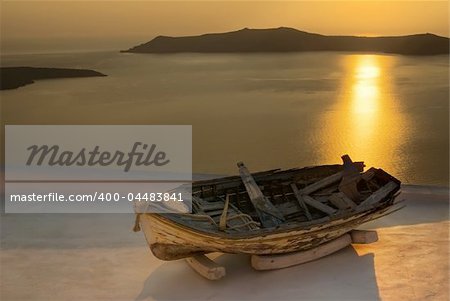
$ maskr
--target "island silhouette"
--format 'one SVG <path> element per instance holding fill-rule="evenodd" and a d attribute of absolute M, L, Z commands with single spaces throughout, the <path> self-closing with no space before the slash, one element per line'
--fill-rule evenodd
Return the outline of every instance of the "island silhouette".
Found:
<path fill-rule="evenodd" d="M 66 78 L 87 77 L 91 77 L 106 76 L 106 75 L 96 71 L 87 69 L 78 69 L 56 68 L 21 67 L 0 67 L 0 90 L 15 89 L 30 84 L 34 83 L 35 80 L 46 79 Z"/>
<path fill-rule="evenodd" d="M 366 52 L 377 52 L 410 55 L 436 55 L 449 53 L 449 38 L 435 35 L 430 33 L 401 36 L 368 37 L 356 36 L 330 36 L 306 32 L 286 27 L 265 29 L 250 29 L 246 28 L 236 31 L 221 33 L 213 33 L 194 36 L 171 37 L 167 36 L 159 36 L 150 41 L 123 51 L 133 53 L 178 53 L 182 52 L 205 53 L 246 53 L 269 52 L 298 52 L 331 51 Z"/>

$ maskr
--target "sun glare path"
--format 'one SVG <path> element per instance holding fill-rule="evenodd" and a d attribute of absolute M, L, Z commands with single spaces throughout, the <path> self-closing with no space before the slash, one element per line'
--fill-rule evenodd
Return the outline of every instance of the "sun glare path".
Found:
<path fill-rule="evenodd" d="M 395 87 L 391 84 L 390 71 L 393 66 L 393 59 L 387 56 L 368 54 L 359 54 L 343 56 L 344 75 L 341 89 L 333 108 L 324 114 L 320 123 L 325 125 L 318 136 L 323 141 L 318 158 L 318 162 L 337 162 L 338 154 L 349 154 L 356 160 L 364 160 L 368 166 L 385 166 L 390 170 L 395 170 L 395 163 L 387 159 L 393 157 L 399 149 L 402 138 L 408 133 L 404 130 L 407 126 L 403 115 L 399 111 L 395 97 Z"/>
<path fill-rule="evenodd" d="M 370 55 L 368 56 L 359 56 L 356 61 L 355 72 L 352 81 L 352 110 L 355 114 L 355 118 L 360 119 L 364 118 L 361 122 L 365 123 L 369 122 L 368 118 L 373 118 L 378 106 L 379 90 L 379 79 L 381 72 L 376 57 Z"/>

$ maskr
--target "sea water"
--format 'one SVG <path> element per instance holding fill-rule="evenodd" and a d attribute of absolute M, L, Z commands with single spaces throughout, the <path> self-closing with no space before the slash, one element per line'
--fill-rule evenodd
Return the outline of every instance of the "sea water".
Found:
<path fill-rule="evenodd" d="M 354 161 L 365 161 L 367 166 L 380 167 L 406 183 L 448 185 L 449 147 L 449 91 L 448 56 L 409 56 L 326 52 L 316 53 L 250 54 L 170 54 L 166 55 L 121 53 L 115 52 L 8 55 L 2 56 L 2 66 L 24 66 L 86 68 L 106 73 L 108 77 L 45 80 L 14 90 L 0 91 L 2 124 L 188 124 L 193 126 L 193 169 L 194 173 L 237 174 L 236 162 L 243 161 L 251 171 L 323 164 L 340 163 L 340 155 L 349 154 Z"/>

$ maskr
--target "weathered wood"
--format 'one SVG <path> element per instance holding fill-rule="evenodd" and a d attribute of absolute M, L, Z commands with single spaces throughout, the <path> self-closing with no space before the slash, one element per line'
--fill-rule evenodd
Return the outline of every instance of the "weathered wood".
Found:
<path fill-rule="evenodd" d="M 357 187 L 358 182 L 361 180 L 361 174 L 348 155 L 343 155 L 342 157 L 344 170 L 343 171 L 343 176 L 342 180 L 339 185 L 338 190 L 355 202 L 359 202 L 361 199 L 361 195 Z"/>
<path fill-rule="evenodd" d="M 357 209 L 360 209 L 369 208 L 373 205 L 377 203 L 387 196 L 394 190 L 398 187 L 398 186 L 399 185 L 392 181 L 391 181 L 376 191 L 365 200 L 358 205 Z"/>
<path fill-rule="evenodd" d="M 226 229 L 227 223 L 227 215 L 229 203 L 229 197 L 227 194 L 226 199 L 222 214 L 221 213 L 219 224 L 219 230 L 223 231 Z"/>
<path fill-rule="evenodd" d="M 366 181 L 370 181 L 376 174 L 377 169 L 372 167 L 365 172 L 361 174 L 361 178 Z"/>
<path fill-rule="evenodd" d="M 339 193 L 339 195 L 344 202 L 351 208 L 353 209 L 354 208 L 358 205 L 357 204 L 353 202 L 350 198 L 348 198 L 345 194 Z"/>
<path fill-rule="evenodd" d="M 226 275 L 226 271 L 225 267 L 219 265 L 206 256 L 204 255 L 197 255 L 192 257 L 186 258 L 186 261 L 191 268 L 199 274 L 207 279 L 212 280 L 218 280 L 222 278 Z"/>
<path fill-rule="evenodd" d="M 339 172 L 335 174 L 334 174 L 305 187 L 299 192 L 302 194 L 310 194 L 321 189 L 326 187 L 341 180 L 342 176 L 343 176 L 343 172 Z"/>
<path fill-rule="evenodd" d="M 361 244 L 367 244 L 372 243 L 378 241 L 378 236 L 376 231 L 364 230 L 353 230 L 350 232 L 351 240 L 352 238 L 352 243 Z"/>
<path fill-rule="evenodd" d="M 307 250 L 341 236 L 346 233 L 369 221 L 394 212 L 389 206 L 367 214 L 359 214 L 355 216 L 344 215 L 337 219 L 332 220 L 328 217 L 306 222 L 294 223 L 295 228 L 289 227 L 282 231 L 275 232 L 265 229 L 251 231 L 244 233 L 221 233 L 207 230 L 202 226 L 198 227 L 193 223 L 189 223 L 190 230 L 186 232 L 186 226 L 178 220 L 172 223 L 171 218 L 178 218 L 178 214 L 169 215 L 147 214 L 141 215 L 141 226 L 153 254 L 161 260 L 175 260 L 193 256 L 200 251 L 207 253 L 212 252 L 232 253 L 237 254 L 241 253 L 254 255 L 281 254 Z"/>
<path fill-rule="evenodd" d="M 312 195 L 317 196 L 327 196 L 335 192 L 337 192 L 338 188 L 338 187 L 334 185 L 330 185 L 332 186 L 320 190 L 313 193 Z"/>
<path fill-rule="evenodd" d="M 208 211 L 221 210 L 223 209 L 223 204 L 220 202 L 212 202 L 210 203 L 202 204 L 202 208 L 204 211 Z"/>
<path fill-rule="evenodd" d="M 331 254 L 351 244 L 352 240 L 349 234 L 346 234 L 336 239 L 309 250 L 285 254 L 275 255 L 251 255 L 251 264 L 254 269 L 259 270 L 268 270 L 285 268 L 301 264 L 318 259 Z"/>
<path fill-rule="evenodd" d="M 212 217 L 216 216 L 220 216 L 223 212 L 223 208 L 220 210 L 210 211 L 206 211 L 207 214 Z"/>
<path fill-rule="evenodd" d="M 213 252 L 256 255 L 284 254 L 302 251 L 306 251 L 338 238 L 365 223 L 395 211 L 394 206 L 394 195 L 400 188 L 400 182 L 379 168 L 370 183 L 375 183 L 382 186 L 392 180 L 398 186 L 384 198 L 366 208 L 358 207 L 353 210 L 339 210 L 333 214 L 329 215 L 305 203 L 313 218 L 309 222 L 299 207 L 298 201 L 290 188 L 290 183 L 296 183 L 299 189 L 327 176 L 337 173 L 341 169 L 325 167 L 318 172 L 316 168 L 299 170 L 287 173 L 279 172 L 268 175 L 271 179 L 263 177 L 253 179 L 260 185 L 264 185 L 265 189 L 264 194 L 281 213 L 286 217 L 287 221 L 275 228 L 260 228 L 256 223 L 256 212 L 250 200 L 241 178 L 238 183 L 226 183 L 220 189 L 215 186 L 206 186 L 202 193 L 212 202 L 193 196 L 193 214 L 177 214 L 173 213 L 155 214 L 140 214 L 140 224 L 151 250 L 156 257 L 163 260 L 175 260 Z M 211 211 L 204 212 L 202 208 L 204 204 L 220 203 L 224 207 L 227 194 L 237 192 L 243 206 L 237 206 L 237 196 L 230 197 L 225 231 L 219 231 L 220 215 L 210 218 Z M 337 189 L 338 181 L 305 197 L 312 197 L 317 202 L 329 207 L 336 208 L 328 200 L 328 196 L 317 197 L 316 194 Z M 298 215 L 287 218 L 287 212 L 298 212 Z M 281 195 L 277 200 L 269 197 L 273 195 Z M 369 193 L 379 189 L 371 187 Z M 223 189 L 229 184 L 233 187 Z M 366 199 L 370 194 L 364 194 Z"/>
<path fill-rule="evenodd" d="M 360 175 L 352 175 L 354 176 L 345 177 L 339 185 L 339 191 L 341 192 L 349 198 L 354 202 L 359 202 L 361 199 L 361 195 L 357 188 L 357 184 L 360 179 L 361 179 Z"/>
<path fill-rule="evenodd" d="M 333 208 L 322 203 L 307 195 L 303 194 L 304 190 L 304 189 L 299 191 L 298 189 L 294 191 L 294 193 L 297 199 L 301 199 L 301 201 L 312 207 L 316 208 L 316 209 L 326 213 L 326 214 L 331 215 L 335 213 L 336 209 Z M 296 188 L 295 184 L 294 185 Z"/>
<path fill-rule="evenodd" d="M 311 197 L 307 195 L 302 195 L 300 196 L 306 204 L 329 215 L 333 215 L 337 210 L 316 200 Z"/>
<path fill-rule="evenodd" d="M 339 209 L 343 210 L 352 209 L 356 207 L 356 204 L 349 198 L 344 194 L 340 192 L 341 193 L 335 193 L 329 196 L 328 199 L 331 203 Z"/>
<path fill-rule="evenodd" d="M 259 217 L 262 225 L 267 228 L 277 226 L 284 222 L 285 220 L 283 216 L 279 210 L 264 196 L 260 188 L 255 181 L 253 177 L 243 163 L 239 162 L 238 164 L 240 175 L 248 194 L 251 201 L 256 210 Z"/>
<path fill-rule="evenodd" d="M 302 209 L 303 209 L 308 220 L 312 220 L 312 217 L 302 197 L 301 196 L 299 191 L 295 183 L 293 183 L 290 185 L 299 204 Z"/>

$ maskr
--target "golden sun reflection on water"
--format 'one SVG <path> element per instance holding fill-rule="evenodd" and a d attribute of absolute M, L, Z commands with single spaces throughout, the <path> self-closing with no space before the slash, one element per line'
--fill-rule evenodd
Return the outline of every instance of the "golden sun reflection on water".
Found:
<path fill-rule="evenodd" d="M 394 175 L 402 173 L 396 163 L 395 157 L 401 152 L 401 144 L 406 135 L 406 120 L 400 111 L 396 101 L 395 95 L 389 74 L 392 67 L 392 57 L 376 55 L 351 55 L 345 57 L 344 64 L 345 71 L 340 92 L 335 106 L 325 113 L 321 122 L 324 126 L 319 138 L 324 140 L 323 146 L 319 151 L 319 162 L 336 162 L 338 155 L 347 153 L 355 160 L 364 160 L 367 166 L 381 167 Z"/>

